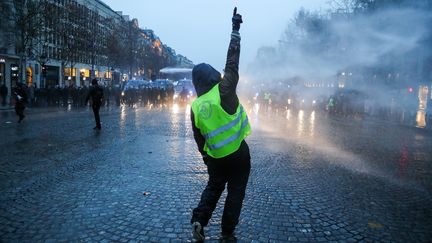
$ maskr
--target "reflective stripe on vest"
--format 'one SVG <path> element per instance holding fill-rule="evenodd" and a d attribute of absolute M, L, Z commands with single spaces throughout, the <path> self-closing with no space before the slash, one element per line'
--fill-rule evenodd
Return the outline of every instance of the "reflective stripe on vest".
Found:
<path fill-rule="evenodd" d="M 240 107 L 240 111 L 236 119 L 225 125 L 213 131 L 203 135 L 207 140 L 216 136 L 223 132 L 228 130 L 236 125 L 241 119 L 243 112 L 243 107 Z"/>
<path fill-rule="evenodd" d="M 224 140 L 217 143 L 213 145 L 212 144 L 208 144 L 208 146 L 211 150 L 215 150 L 221 148 L 226 145 L 234 141 L 240 137 L 244 131 L 244 130 L 248 124 L 248 119 L 246 116 L 246 119 L 242 122 L 240 131 L 237 132 L 233 135 Z"/>

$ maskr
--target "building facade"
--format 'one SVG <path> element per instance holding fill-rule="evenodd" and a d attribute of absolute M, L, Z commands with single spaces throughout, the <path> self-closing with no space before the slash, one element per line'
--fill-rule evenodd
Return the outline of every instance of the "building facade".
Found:
<path fill-rule="evenodd" d="M 129 20 L 129 16 L 113 10 L 100 0 L 3 0 L 0 4 L 0 85 L 6 84 L 10 92 L 17 82 L 21 82 L 43 88 L 55 86 L 88 86 L 91 78 L 96 77 L 105 85 L 115 85 L 122 81 L 136 77 L 149 78 L 165 66 L 175 66 L 179 64 L 193 63 L 186 58 L 176 54 L 174 50 L 161 42 L 152 30 L 144 30 L 140 28 L 136 19 Z"/>

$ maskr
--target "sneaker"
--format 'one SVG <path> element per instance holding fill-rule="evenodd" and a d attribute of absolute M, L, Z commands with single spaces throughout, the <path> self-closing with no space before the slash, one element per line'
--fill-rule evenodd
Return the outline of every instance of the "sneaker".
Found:
<path fill-rule="evenodd" d="M 25 117 L 25 115 L 23 115 L 19 117 L 18 123 L 21 123 Z"/>
<path fill-rule="evenodd" d="M 228 233 L 230 234 L 222 233 L 221 237 L 219 242 L 224 243 L 235 243 L 237 242 L 237 238 L 235 237 L 234 233 Z"/>
<path fill-rule="evenodd" d="M 194 222 L 192 225 L 193 238 L 193 242 L 203 242 L 205 238 L 204 231 L 202 225 L 198 222 Z"/>

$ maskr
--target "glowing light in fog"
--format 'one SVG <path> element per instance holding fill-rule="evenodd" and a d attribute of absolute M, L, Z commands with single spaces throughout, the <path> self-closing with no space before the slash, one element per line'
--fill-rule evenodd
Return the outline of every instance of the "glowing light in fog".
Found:
<path fill-rule="evenodd" d="M 289 108 L 287 111 L 286 119 L 289 120 L 290 120 L 291 116 L 291 111 Z"/>
<path fill-rule="evenodd" d="M 303 135 L 304 129 L 304 111 L 302 110 L 301 109 L 298 113 L 298 122 L 297 131 L 299 136 Z"/>
<path fill-rule="evenodd" d="M 416 116 L 416 127 L 422 128 L 426 127 L 425 112 L 424 110 L 418 110 Z"/>
<path fill-rule="evenodd" d="M 172 113 L 176 114 L 179 113 L 179 109 L 180 111 L 179 106 L 179 105 L 175 103 L 174 105 L 173 103 L 172 109 Z"/>
<path fill-rule="evenodd" d="M 260 106 L 259 105 L 258 103 L 255 103 L 253 107 L 254 114 L 257 115 L 259 111 Z"/>
<path fill-rule="evenodd" d="M 419 105 L 416 116 L 416 126 L 420 128 L 425 128 L 426 126 L 426 113 L 428 98 L 428 93 L 429 91 L 427 86 L 420 86 L 419 89 L 418 95 Z"/>
<path fill-rule="evenodd" d="M 315 120 L 315 111 L 312 111 L 311 115 L 310 116 L 310 127 L 309 132 L 310 130 L 310 136 L 314 137 L 312 136 L 314 136 Z"/>

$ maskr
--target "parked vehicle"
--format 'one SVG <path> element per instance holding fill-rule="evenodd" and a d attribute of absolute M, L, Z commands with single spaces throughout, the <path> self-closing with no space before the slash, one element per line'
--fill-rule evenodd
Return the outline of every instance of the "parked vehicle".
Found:
<path fill-rule="evenodd" d="M 173 82 L 171 80 L 167 79 L 157 79 L 153 81 L 151 81 L 151 87 L 162 89 L 167 89 L 174 86 Z"/>
<path fill-rule="evenodd" d="M 130 80 L 126 82 L 126 83 L 123 87 L 122 91 L 124 91 L 130 89 L 137 89 L 145 87 L 149 87 L 150 85 L 150 81 L 146 80 Z"/>

